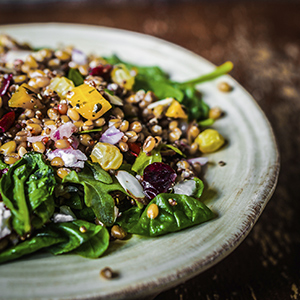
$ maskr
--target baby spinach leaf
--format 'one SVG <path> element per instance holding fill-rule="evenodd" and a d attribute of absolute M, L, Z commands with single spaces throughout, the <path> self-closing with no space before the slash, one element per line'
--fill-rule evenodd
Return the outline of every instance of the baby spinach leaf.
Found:
<path fill-rule="evenodd" d="M 113 181 L 109 173 L 104 170 L 98 163 L 95 163 L 89 162 L 87 160 L 86 165 L 88 167 L 89 167 L 93 174 L 94 178 L 95 179 L 107 184 L 109 184 Z"/>
<path fill-rule="evenodd" d="M 107 226 L 112 226 L 114 222 L 115 218 L 114 205 L 115 207 L 114 200 L 110 194 L 110 192 L 119 191 L 126 193 L 119 183 L 115 179 L 109 184 L 99 181 L 94 178 L 93 173 L 86 168 L 82 172 L 78 173 L 74 171 L 70 172 L 63 180 L 63 183 L 74 183 L 82 185 L 84 189 L 84 201 L 86 206 L 92 208 L 96 217 L 104 224 Z"/>
<path fill-rule="evenodd" d="M 69 222 L 50 224 L 45 228 L 45 232 L 54 232 L 59 233 L 60 236 L 64 237 L 64 242 L 58 243 L 48 248 L 49 251 L 55 255 L 70 252 L 72 251 L 83 256 L 91 258 L 96 258 L 100 256 L 107 249 L 109 242 L 109 235 L 106 228 L 100 225 L 98 225 L 82 220 L 74 220 L 76 221 Z M 80 229 L 84 227 L 84 230 Z"/>
<path fill-rule="evenodd" d="M 42 249 L 49 251 L 54 255 L 70 252 L 72 252 L 88 258 L 97 258 L 105 252 L 109 244 L 109 234 L 106 228 L 83 220 L 76 220 L 72 222 L 58 223 L 52 223 L 48 224 L 38 231 L 35 235 L 19 244 L 6 249 L 0 253 L 0 264 L 4 262 L 10 261 L 35 252 Z M 85 230 L 83 233 L 80 229 L 81 226 L 84 226 Z"/>
<path fill-rule="evenodd" d="M 45 163 L 40 153 L 31 152 L 26 154 L 5 173 L 1 179 L 0 184 L 0 192 L 6 206 L 11 210 L 12 216 L 12 225 L 14 229 L 20 236 L 24 236 L 32 230 L 32 226 L 38 228 L 48 221 L 54 212 L 54 201 L 52 196 L 56 182 L 53 169 Z"/>
<path fill-rule="evenodd" d="M 164 147 L 171 149 L 178 154 L 184 157 L 185 157 L 187 156 L 183 153 L 182 152 L 181 150 L 174 146 L 169 144 L 161 144 L 161 145 L 160 149 Z"/>
<path fill-rule="evenodd" d="M 172 194 L 158 194 L 148 205 L 143 212 L 134 207 L 124 212 L 116 222 L 126 231 L 133 234 L 137 234 L 147 236 L 157 236 L 176 231 L 202 223 L 211 219 L 215 216 L 213 213 L 206 205 L 192 197 L 184 195 Z M 151 204 L 156 204 L 159 209 L 159 213 L 157 217 L 151 220 L 147 215 L 147 210 Z M 175 200 L 177 204 L 172 206 L 169 202 L 169 198 Z"/>
<path fill-rule="evenodd" d="M 120 60 L 116 55 L 110 58 L 106 58 L 113 64 L 116 63 L 123 63 L 130 69 L 136 69 L 137 73 L 135 80 L 134 90 L 144 89 L 145 91 L 151 90 L 160 100 L 168 97 L 172 97 L 174 98 L 185 106 L 189 108 L 188 113 L 189 119 L 199 121 L 206 119 L 208 116 L 209 107 L 203 100 L 199 92 L 195 86 L 206 81 L 212 80 L 218 77 L 228 73 L 232 70 L 233 66 L 232 62 L 226 62 L 220 66 L 219 66 L 213 71 L 207 74 L 202 75 L 194 79 L 183 82 L 182 83 L 170 80 L 167 74 L 157 67 L 142 67 L 126 63 Z"/>
<path fill-rule="evenodd" d="M 73 68 L 70 68 L 68 73 L 67 78 L 71 80 L 72 82 L 73 80 L 74 85 L 77 86 L 78 86 L 84 83 L 84 80 L 82 76 L 78 70 Z"/>
<path fill-rule="evenodd" d="M 194 192 L 192 196 L 196 198 L 200 198 L 203 192 L 204 188 L 204 184 L 202 180 L 196 177 L 195 177 L 191 180 L 194 180 L 196 184 L 196 187 Z"/>
<path fill-rule="evenodd" d="M 134 163 L 132 167 L 132 170 L 136 172 L 137 174 L 142 175 L 145 168 L 150 164 L 156 162 L 161 162 L 162 160 L 162 158 L 159 150 L 155 149 L 154 149 L 149 153 L 148 154 L 143 151 L 140 151 L 140 152 Z"/>
<path fill-rule="evenodd" d="M 34 236 L 16 245 L 6 249 L 0 253 L 0 264 L 9 261 L 14 260 L 21 257 L 35 252 L 42 249 L 52 246 L 52 245 L 61 243 L 66 241 L 66 238 L 53 231 L 49 231 L 45 232 L 39 232 Z"/>
<path fill-rule="evenodd" d="M 158 81 L 154 80 L 142 75 L 137 75 L 136 78 L 134 89 L 137 90 L 143 89 L 147 91 L 149 90 L 153 91 L 156 96 L 160 99 L 170 98 L 174 98 L 178 100 L 181 103 L 184 98 L 184 94 L 181 90 L 181 89 L 175 87 L 169 82 L 171 81 Z"/>

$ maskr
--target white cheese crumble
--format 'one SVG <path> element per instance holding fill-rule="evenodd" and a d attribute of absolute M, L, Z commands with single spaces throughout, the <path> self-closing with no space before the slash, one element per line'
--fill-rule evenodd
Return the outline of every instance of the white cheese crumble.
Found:
<path fill-rule="evenodd" d="M 5 207 L 3 202 L 0 202 L 0 239 L 1 239 L 10 234 L 11 232 L 10 224 L 11 212 Z"/>

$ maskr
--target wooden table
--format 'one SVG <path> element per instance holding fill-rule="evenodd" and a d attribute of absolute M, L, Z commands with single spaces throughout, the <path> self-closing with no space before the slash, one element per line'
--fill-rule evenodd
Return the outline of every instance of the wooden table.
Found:
<path fill-rule="evenodd" d="M 232 254 L 212 268 L 190 280 L 157 296 L 155 300 L 170 299 L 174 300 L 197 299 L 213 300 L 224 299 L 272 299 L 300 299 L 300 224 L 299 220 L 300 206 L 300 163 L 300 94 L 299 89 L 300 67 L 300 3 L 279 1 L 266 3 L 262 2 L 216 3 L 185 1 L 152 1 L 152 5 L 143 1 L 100 1 L 95 4 L 91 1 L 60 2 L 48 1 L 41 3 L 34 1 L 27 1 L 34 4 L 29 4 L 9 2 L 0 4 L 0 24 L 31 22 L 65 22 L 95 24 L 131 30 L 156 36 L 180 45 L 191 50 L 218 65 L 227 60 L 231 60 L 236 65 L 231 75 L 252 94 L 269 119 L 274 129 L 281 155 L 281 170 L 276 191 L 253 230 L 245 240 Z"/>

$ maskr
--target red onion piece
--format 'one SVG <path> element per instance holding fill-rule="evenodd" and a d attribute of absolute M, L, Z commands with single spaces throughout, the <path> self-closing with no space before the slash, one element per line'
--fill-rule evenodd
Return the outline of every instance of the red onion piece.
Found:
<path fill-rule="evenodd" d="M 71 148 L 66 148 L 68 149 L 56 149 L 53 151 L 49 152 L 46 154 L 48 159 L 51 160 L 56 157 L 60 157 L 64 161 L 65 167 L 77 167 L 82 168 L 84 167 L 84 163 L 87 159 L 86 155 L 82 152 L 80 150 L 76 150 Z"/>
<path fill-rule="evenodd" d="M 3 79 L 4 79 L 3 82 L 2 87 L 0 89 L 0 96 L 4 96 L 6 93 L 10 85 L 13 75 L 14 74 L 4 74 Z"/>
<path fill-rule="evenodd" d="M 99 141 L 105 143 L 113 144 L 113 145 L 119 142 L 124 135 L 124 133 L 119 130 L 114 126 L 111 126 L 103 133 Z"/>
<path fill-rule="evenodd" d="M 77 128 L 72 122 L 68 122 L 58 127 L 55 131 L 51 131 L 50 138 L 55 141 L 65 138 L 69 138 L 75 132 L 77 132 Z"/>
<path fill-rule="evenodd" d="M 83 65 L 87 64 L 87 56 L 81 51 L 77 49 L 73 49 L 72 52 L 72 61 L 79 65 Z"/>
<path fill-rule="evenodd" d="M 206 157 L 198 157 L 196 158 L 188 159 L 187 161 L 193 165 L 193 164 L 198 163 L 201 165 L 205 165 L 208 161 L 208 158 Z"/>

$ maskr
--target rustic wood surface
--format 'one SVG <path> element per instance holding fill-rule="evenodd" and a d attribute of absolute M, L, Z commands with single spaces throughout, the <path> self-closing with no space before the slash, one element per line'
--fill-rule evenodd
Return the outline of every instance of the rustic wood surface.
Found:
<path fill-rule="evenodd" d="M 156 36 L 172 42 L 191 50 L 216 64 L 220 64 L 226 60 L 231 60 L 236 65 L 231 75 L 252 94 L 269 119 L 276 136 L 281 157 L 281 169 L 277 189 L 262 215 L 249 235 L 237 249 L 220 263 L 192 279 L 155 297 L 155 300 L 170 299 L 174 300 L 197 299 L 209 300 L 228 299 L 276 299 L 280 300 L 291 299 L 300 299 L 300 217 L 300 188 L 299 156 L 300 150 L 300 100 L 299 96 L 300 48 L 300 3 L 292 2 L 233 2 L 159 1 L 146 2 L 140 1 L 94 1 L 83 1 L 67 2 L 45 1 L 41 4 L 36 1 L 20 2 L 10 1 L 4 3 L 0 2 L 0 24 L 6 24 L 30 22 L 64 22 L 93 24 L 126 29 Z"/>

